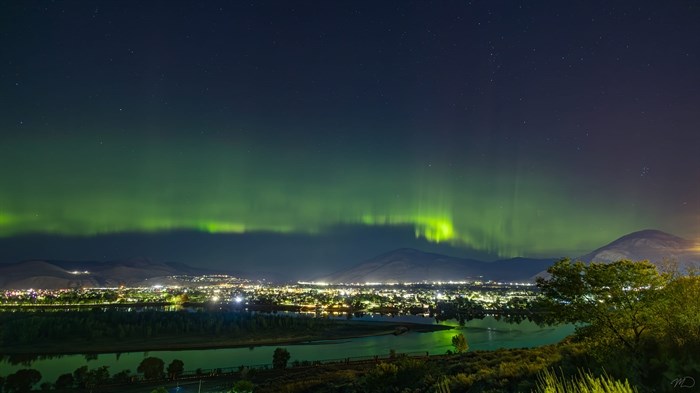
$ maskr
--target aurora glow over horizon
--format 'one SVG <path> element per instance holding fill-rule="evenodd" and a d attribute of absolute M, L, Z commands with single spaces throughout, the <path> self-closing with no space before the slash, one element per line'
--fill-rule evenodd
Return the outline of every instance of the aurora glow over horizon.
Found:
<path fill-rule="evenodd" d="M 656 228 L 689 238 L 700 238 L 700 112 L 696 111 L 700 102 L 700 10 L 684 3 L 643 5 L 596 2 L 575 5 L 559 2 L 467 5 L 415 2 L 376 5 L 371 2 L 289 4 L 283 1 L 258 4 L 149 2 L 124 5 L 103 1 L 65 4 L 26 2 L 2 5 L 4 62 L 0 67 L 2 106 L 0 113 L 0 238 L 42 235 L 87 238 L 127 233 L 146 234 L 187 231 L 236 236 L 261 234 L 327 236 L 339 225 L 363 228 L 412 228 L 416 239 L 500 257 L 577 255 L 638 229 Z"/>
<path fill-rule="evenodd" d="M 23 198 L 3 200 L 3 206 L 13 206 L 3 217 L 2 236 L 8 236 L 36 232 L 86 236 L 119 232 L 145 232 L 190 229 L 214 233 L 238 233 L 259 231 L 316 233 L 337 224 L 384 225 L 413 225 L 417 236 L 433 242 L 444 242 L 492 252 L 500 256 L 552 253 L 568 248 L 578 250 L 648 224 L 633 209 L 604 200 L 605 194 L 577 198 L 574 185 L 566 185 L 565 176 L 555 174 L 549 179 L 495 168 L 468 170 L 469 163 L 461 163 L 459 176 L 450 172 L 450 168 L 438 161 L 430 162 L 428 167 L 411 167 L 410 159 L 378 160 L 364 164 L 331 157 L 290 158 L 282 151 L 261 152 L 258 157 L 217 144 L 215 140 L 188 147 L 165 141 L 145 149 L 162 152 L 128 160 L 121 154 L 128 146 L 117 141 L 101 142 L 117 146 L 96 150 L 73 142 L 70 151 L 78 152 L 79 162 L 57 167 L 53 163 L 71 159 L 50 146 L 45 152 L 27 145 L 1 153 L 30 171 L 24 173 L 25 179 L 43 178 L 42 183 L 17 179 L 13 185 Z M 618 217 L 631 217 L 601 231 L 597 224 L 613 213 Z M 584 244 L 570 234 L 572 230 L 598 233 L 587 237 Z M 578 214 L 571 212 L 570 203 L 589 207 Z M 200 156 L 199 151 L 208 151 L 207 157 Z M 554 191 L 558 185 L 565 190 Z M 463 179 L 460 183 L 449 179 Z"/>

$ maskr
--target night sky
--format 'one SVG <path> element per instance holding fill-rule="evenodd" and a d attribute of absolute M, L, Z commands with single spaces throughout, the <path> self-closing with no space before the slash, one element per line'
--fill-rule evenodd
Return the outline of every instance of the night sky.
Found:
<path fill-rule="evenodd" d="M 700 1 L 556 1 L 410 2 L 344 1 L 217 2 L 151 1 L 2 2 L 0 14 L 0 263 L 32 258 L 67 259 L 116 259 L 139 255 L 212 268 L 327 271 L 402 246 L 486 259 L 520 256 L 578 256 L 637 229 L 654 228 L 692 239 L 700 238 Z"/>

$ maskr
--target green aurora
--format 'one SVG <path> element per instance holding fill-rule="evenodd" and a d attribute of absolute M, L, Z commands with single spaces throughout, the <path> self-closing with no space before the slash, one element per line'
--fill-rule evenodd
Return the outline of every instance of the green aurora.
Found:
<path fill-rule="evenodd" d="M 0 237 L 0 263 L 32 258 L 107 259 L 135 256 L 244 268 L 267 264 L 275 271 L 289 261 L 320 271 L 402 247 L 472 258 L 579 256 L 636 230 L 656 229 L 694 240 L 700 239 L 700 88 L 700 25 L 691 2 L 528 2 L 526 7 L 510 2 L 185 2 L 154 1 L 129 3 L 97 0 L 93 2 L 3 1 L 0 76 Z"/>
<path fill-rule="evenodd" d="M 230 138 L 143 137 L 137 143 L 132 139 L 65 136 L 55 143 L 17 137 L 0 146 L 3 163 L 0 176 L 0 237 L 40 233 L 76 236 L 91 236 L 114 233 L 194 230 L 212 233 L 237 233 L 264 232 L 318 234 L 337 224 L 353 224 L 371 226 L 413 226 L 417 238 L 491 253 L 500 257 L 548 255 L 590 249 L 631 231 L 651 226 L 655 218 L 649 210 L 644 214 L 631 204 L 606 200 L 604 194 L 583 193 L 584 185 L 568 180 L 565 172 L 546 171 L 532 160 L 501 159 L 486 166 L 467 156 L 392 152 L 390 156 L 338 149 L 273 148 L 252 139 L 231 144 Z"/>

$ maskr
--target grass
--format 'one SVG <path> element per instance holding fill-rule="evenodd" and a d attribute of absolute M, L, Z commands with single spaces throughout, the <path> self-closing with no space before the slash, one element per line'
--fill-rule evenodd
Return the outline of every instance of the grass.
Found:
<path fill-rule="evenodd" d="M 563 374 L 559 375 L 551 369 L 546 369 L 539 374 L 537 384 L 534 393 L 637 393 L 637 389 L 629 384 L 627 380 L 622 381 L 614 379 L 604 374 L 598 377 L 587 371 L 579 370 L 579 374 L 570 378 L 566 378 Z"/>

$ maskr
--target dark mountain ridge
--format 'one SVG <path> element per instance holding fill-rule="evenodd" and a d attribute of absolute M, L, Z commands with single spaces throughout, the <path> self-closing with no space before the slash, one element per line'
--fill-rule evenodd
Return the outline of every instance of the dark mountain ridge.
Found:
<path fill-rule="evenodd" d="M 520 257 L 490 262 L 455 257 L 408 248 L 401 248 L 377 256 L 315 280 L 332 283 L 357 283 L 378 282 L 387 283 L 488 280 L 506 282 L 531 282 L 534 277 L 544 274 L 546 269 L 558 258 L 534 259 Z M 158 262 L 142 256 L 116 261 L 86 261 L 30 260 L 0 265 L 0 288 L 9 289 L 42 288 L 47 289 L 97 287 L 113 287 L 123 284 L 132 286 L 176 283 L 172 276 L 185 275 L 229 274 L 239 277 L 263 277 L 259 271 L 248 274 L 199 268 L 176 262 Z M 695 242 L 656 230 L 643 230 L 626 235 L 577 259 L 587 262 L 609 262 L 622 259 L 639 260 L 649 260 L 661 267 L 666 259 L 675 261 L 682 271 L 691 266 L 700 264 L 700 248 Z M 290 278 L 278 272 L 273 274 L 267 273 L 265 278 L 283 281 Z"/>
<path fill-rule="evenodd" d="M 700 248 L 697 243 L 659 230 L 646 229 L 623 236 L 606 245 L 575 259 L 586 262 L 608 263 L 621 260 L 630 260 L 634 261 L 647 260 L 662 270 L 670 268 L 677 268 L 682 274 L 692 267 L 700 267 Z M 547 272 L 543 270 L 535 275 L 533 279 L 539 276 L 548 277 Z"/>
<path fill-rule="evenodd" d="M 108 287 L 115 287 L 122 284 L 136 286 L 147 280 L 177 275 L 194 275 L 215 274 L 219 272 L 207 269 L 195 268 L 178 262 L 156 262 L 142 256 L 119 261 L 64 261 L 42 260 L 29 260 L 5 264 L 0 264 L 0 288 L 11 289 L 39 288 L 46 289 L 73 288 Z"/>
<path fill-rule="evenodd" d="M 606 245 L 595 250 L 577 259 L 587 262 L 610 262 L 623 259 L 636 260 L 641 260 L 645 259 L 655 263 L 660 263 L 665 259 L 678 261 L 680 263 L 697 259 L 697 253 L 694 242 L 668 233 L 657 230 L 646 229 L 623 236 Z"/>
<path fill-rule="evenodd" d="M 385 253 L 357 265 L 345 269 L 325 277 L 319 278 L 319 281 L 336 282 L 387 282 L 392 283 L 426 281 L 442 281 L 448 279 L 455 281 L 462 280 L 470 276 L 477 277 L 481 271 L 480 266 L 483 262 L 446 256 L 441 254 L 429 253 L 409 248 L 402 248 Z"/>
<path fill-rule="evenodd" d="M 319 277 L 317 281 L 333 283 L 363 283 L 372 282 L 395 283 L 418 282 L 455 281 L 490 280 L 497 281 L 518 281 L 527 280 L 533 275 L 552 263 L 555 259 L 538 259 L 516 258 L 492 262 L 486 262 L 470 259 L 466 259 L 425 252 L 419 250 L 402 248 L 388 252 L 327 276 Z"/>
<path fill-rule="evenodd" d="M 546 275 L 545 270 L 559 258 L 531 259 L 521 257 L 490 262 L 463 259 L 408 249 L 399 249 L 375 257 L 340 271 L 320 278 L 317 280 L 331 283 L 402 282 L 458 281 L 475 279 L 506 282 L 532 282 L 536 276 Z M 635 260 L 648 260 L 660 267 L 668 261 L 674 261 L 682 272 L 690 266 L 700 263 L 700 247 L 692 241 L 657 230 L 642 230 L 624 236 L 586 255 L 572 259 L 588 262 L 610 262 L 624 259 Z"/>

